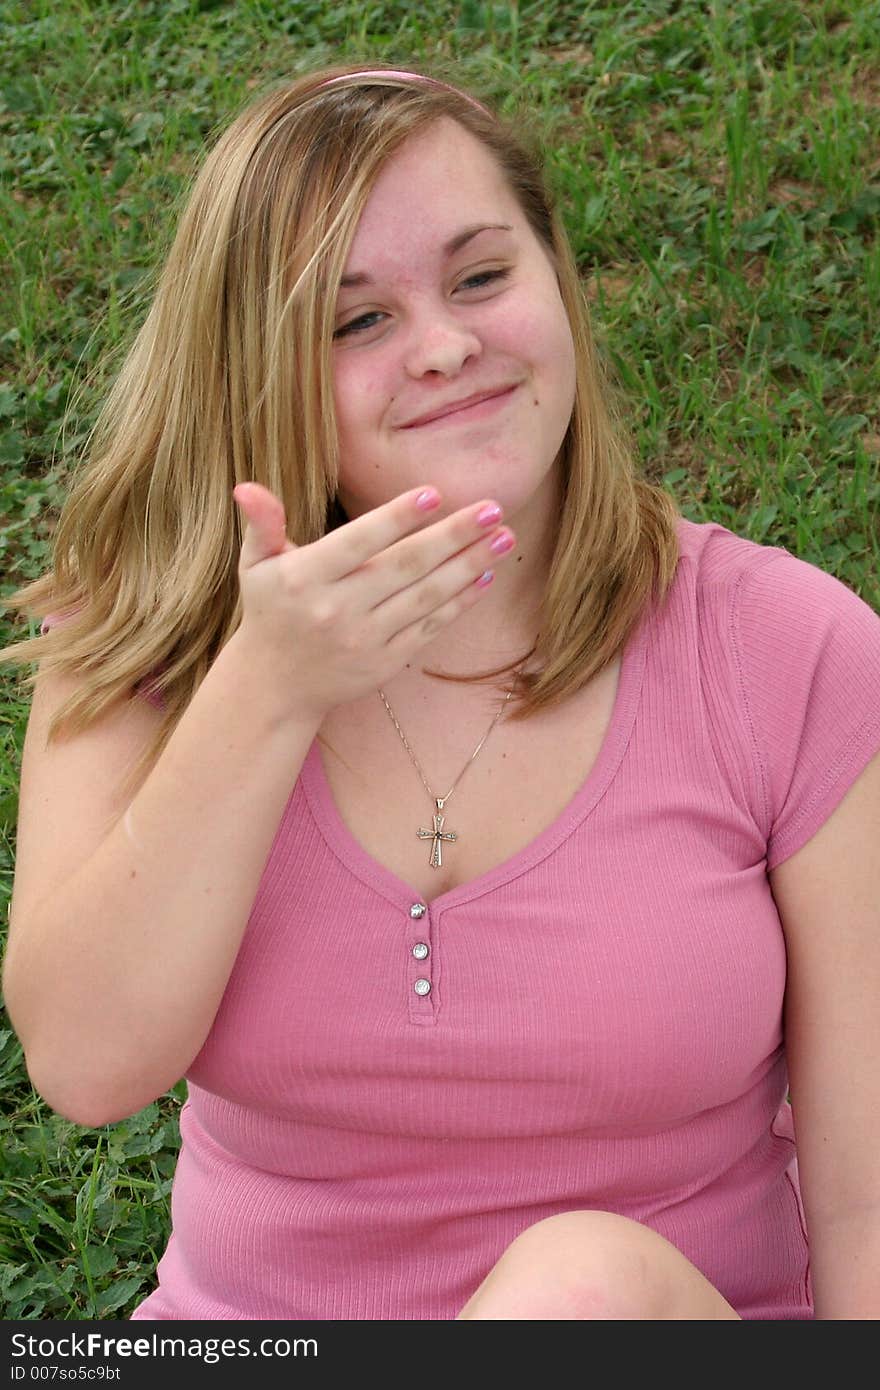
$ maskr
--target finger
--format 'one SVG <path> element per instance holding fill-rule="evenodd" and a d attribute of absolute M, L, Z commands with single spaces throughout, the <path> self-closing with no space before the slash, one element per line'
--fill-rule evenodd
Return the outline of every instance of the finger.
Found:
<path fill-rule="evenodd" d="M 428 642 L 466 610 L 474 605 L 494 578 L 494 570 L 483 570 L 476 581 L 470 569 L 462 587 L 460 578 L 453 580 L 457 591 L 443 603 L 435 603 L 437 589 L 433 597 L 429 592 L 419 596 L 416 591 L 409 591 L 410 597 L 399 594 L 378 610 L 389 652 L 411 653 Z"/>
<path fill-rule="evenodd" d="M 349 556 L 346 567 L 349 572 L 341 577 L 342 585 L 357 583 L 357 602 L 364 613 L 383 605 L 397 595 L 411 592 L 413 587 L 430 580 L 435 598 L 428 606 L 435 606 L 461 575 L 461 585 L 467 584 L 467 567 L 483 559 L 477 574 L 494 562 L 490 554 L 481 557 L 481 541 L 492 538 L 497 534 L 500 509 L 492 499 L 483 499 L 459 510 L 426 529 L 424 534 L 399 536 L 380 556 L 370 558 L 358 567 Z M 460 556 L 466 563 L 451 571 L 447 563 Z M 488 513 L 488 518 L 481 522 L 479 515 Z"/>
<path fill-rule="evenodd" d="M 421 643 L 428 640 L 479 598 L 483 590 L 493 580 L 495 568 L 505 555 L 515 553 L 516 537 L 507 526 L 499 530 L 507 533 L 513 544 L 493 554 L 491 546 L 500 533 L 497 527 L 462 549 L 451 547 L 454 553 L 446 557 L 429 572 L 408 585 L 404 579 L 396 584 L 394 593 L 368 610 L 367 616 L 378 621 L 387 642 L 399 637 L 405 644 L 414 638 Z"/>
<path fill-rule="evenodd" d="M 333 582 L 347 575 L 423 525 L 433 517 L 442 500 L 438 491 L 425 483 L 361 515 L 330 532 L 323 538 L 315 553 L 316 577 L 320 582 Z M 433 508 L 419 508 L 416 500 L 429 491 L 438 498 Z"/>
<path fill-rule="evenodd" d="M 251 482 L 239 485 L 233 491 L 233 497 L 246 522 L 239 563 L 241 568 L 246 569 L 270 557 L 296 548 L 289 540 L 286 534 L 286 518 L 283 503 L 271 492 L 259 484 Z"/>

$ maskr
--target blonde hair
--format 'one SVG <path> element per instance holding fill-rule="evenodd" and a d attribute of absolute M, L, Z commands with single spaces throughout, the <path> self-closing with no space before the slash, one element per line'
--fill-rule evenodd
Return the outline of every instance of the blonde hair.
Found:
<path fill-rule="evenodd" d="M 332 401 L 331 344 L 337 290 L 361 211 L 383 165 L 410 135 L 442 117 L 452 117 L 494 156 L 533 231 L 552 257 L 574 340 L 577 394 L 561 453 L 563 488 L 561 513 L 530 670 L 519 675 L 506 717 L 520 720 L 575 693 L 619 653 L 646 606 L 665 599 L 678 563 L 677 508 L 668 493 L 637 475 L 634 445 L 594 345 L 586 302 L 566 234 L 545 183 L 540 140 L 527 113 L 506 121 L 479 106 L 475 97 L 422 70 L 426 81 L 369 75 L 364 64 L 329 66 L 271 90 L 240 113 L 208 155 L 191 191 L 151 306 L 94 425 L 86 464 L 76 471 L 53 538 L 53 568 L 4 601 L 39 620 L 51 612 L 79 610 L 45 634 L 0 650 L 4 663 L 41 662 L 47 671 L 78 673 L 80 686 L 53 718 L 48 740 L 82 731 L 153 672 L 165 715 L 152 743 L 126 780 L 130 795 L 154 765 L 204 676 L 242 619 L 237 570 L 243 524 L 231 493 L 237 482 L 256 480 L 283 500 L 290 539 L 308 545 L 347 520 L 336 499 L 338 452 Z M 521 663 L 521 656 L 507 666 L 467 677 L 427 674 L 467 682 L 495 680 Z"/>

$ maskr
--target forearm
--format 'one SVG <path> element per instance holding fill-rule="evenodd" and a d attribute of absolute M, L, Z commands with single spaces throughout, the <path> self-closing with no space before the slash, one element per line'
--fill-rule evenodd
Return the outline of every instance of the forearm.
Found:
<path fill-rule="evenodd" d="M 880 1320 L 880 1209 L 873 1208 L 811 1223 L 808 1230 L 815 1319 L 820 1320 Z"/>
<path fill-rule="evenodd" d="M 268 676 L 257 671 L 233 637 L 203 681 L 156 764 L 132 802 L 129 816 L 116 824 L 91 858 L 21 926 L 17 950 L 6 966 L 7 1006 L 23 1045 L 33 1083 L 53 1108 L 82 1124 L 99 1125 L 136 1113 L 177 1081 L 202 1046 L 226 987 L 278 824 L 318 725 L 312 717 L 285 717 Z"/>

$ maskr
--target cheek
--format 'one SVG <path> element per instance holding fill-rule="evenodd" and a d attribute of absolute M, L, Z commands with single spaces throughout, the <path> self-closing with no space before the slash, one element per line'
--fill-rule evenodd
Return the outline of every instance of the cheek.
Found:
<path fill-rule="evenodd" d="M 536 312 L 524 307 L 502 326 L 504 344 L 514 356 L 526 360 L 538 374 L 551 378 L 567 378 L 574 365 L 574 348 L 567 317 L 560 303 L 559 312 L 545 310 Z"/>
<path fill-rule="evenodd" d="M 560 366 L 559 370 L 561 389 L 566 403 L 569 409 L 573 407 L 577 381 L 577 375 L 574 343 L 569 325 L 566 317 L 559 339 L 558 352 Z"/>
<path fill-rule="evenodd" d="M 557 293 L 553 314 L 548 317 L 547 339 L 551 351 L 558 361 L 573 364 L 575 354 L 571 329 L 564 306 Z"/>
<path fill-rule="evenodd" d="M 575 349 L 568 319 L 560 300 L 558 313 L 547 320 L 542 341 L 543 361 L 547 368 L 556 390 L 561 400 L 569 404 L 573 402 L 576 380 Z"/>
<path fill-rule="evenodd" d="M 552 431 L 566 428 L 574 406 L 576 386 L 576 368 L 574 344 L 567 316 L 560 301 L 559 311 L 532 317 L 532 321 L 522 326 L 522 343 L 528 343 L 528 353 L 534 374 L 535 394 L 541 402 L 542 428 Z"/>
<path fill-rule="evenodd" d="M 356 364 L 350 360 L 338 363 L 334 369 L 333 392 L 334 407 L 341 437 L 346 431 L 363 427 L 375 416 L 383 399 L 382 377 L 379 371 L 367 369 L 363 363 Z"/>

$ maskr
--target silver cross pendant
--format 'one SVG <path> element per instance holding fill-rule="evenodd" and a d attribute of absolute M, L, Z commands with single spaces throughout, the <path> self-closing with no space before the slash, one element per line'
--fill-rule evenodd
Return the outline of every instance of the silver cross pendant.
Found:
<path fill-rule="evenodd" d="M 432 844 L 429 865 L 436 868 L 442 868 L 441 841 L 454 842 L 457 838 L 456 832 L 443 832 L 445 818 L 442 814 L 444 799 L 440 798 L 435 798 L 437 810 L 433 817 L 433 829 L 418 828 L 417 834 L 419 838 L 432 840 Z"/>

